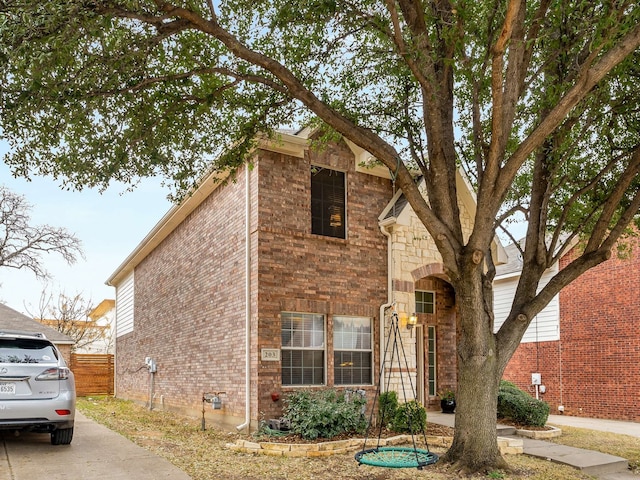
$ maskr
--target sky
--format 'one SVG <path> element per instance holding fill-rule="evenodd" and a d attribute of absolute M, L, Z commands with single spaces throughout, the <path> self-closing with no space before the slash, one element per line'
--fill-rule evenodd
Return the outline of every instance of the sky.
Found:
<path fill-rule="evenodd" d="M 82 243 L 85 259 L 79 258 L 74 265 L 68 266 L 59 254 L 51 254 L 43 256 L 42 263 L 51 277 L 46 285 L 39 281 L 32 272 L 0 267 L 0 302 L 27 315 L 39 313 L 38 306 L 43 289 L 55 296 L 61 293 L 69 296 L 79 294 L 92 305 L 96 306 L 104 299 L 115 298 L 115 288 L 105 285 L 106 280 L 126 258 L 169 209 L 171 205 L 166 197 L 169 192 L 168 187 L 161 187 L 159 178 L 144 181 L 131 192 L 126 192 L 126 185 L 114 185 L 101 194 L 98 190 L 66 191 L 60 187 L 60 183 L 45 177 L 34 177 L 31 182 L 11 176 L 9 167 L 0 160 L 0 182 L 13 192 L 24 196 L 32 207 L 30 225 L 49 225 L 55 227 L 63 227 L 78 237 Z M 0 141 L 0 159 L 8 150 L 8 144 Z"/>

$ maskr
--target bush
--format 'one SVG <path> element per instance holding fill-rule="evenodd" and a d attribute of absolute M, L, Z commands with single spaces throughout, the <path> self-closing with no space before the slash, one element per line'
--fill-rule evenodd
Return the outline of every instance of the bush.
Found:
<path fill-rule="evenodd" d="M 401 433 L 413 433 L 424 432 L 426 429 L 426 419 L 427 417 L 425 408 L 415 400 L 413 400 L 398 406 L 395 416 L 393 417 L 392 430 Z"/>
<path fill-rule="evenodd" d="M 397 395 L 395 391 L 388 391 L 380 394 L 378 404 L 378 414 L 381 422 L 384 421 L 386 427 L 395 432 L 402 433 L 415 433 L 425 431 L 426 427 L 426 420 L 427 416 L 424 407 L 414 400 L 401 404 L 398 403 Z"/>
<path fill-rule="evenodd" d="M 391 428 L 392 423 L 398 408 L 398 404 L 397 393 L 394 391 L 387 391 L 380 394 L 378 400 L 378 417 L 380 422 L 384 422 L 386 427 Z"/>
<path fill-rule="evenodd" d="M 362 433 L 366 430 L 367 422 L 362 410 L 366 403 L 366 399 L 357 393 L 346 396 L 345 393 L 338 393 L 334 390 L 311 391 L 302 390 L 290 394 L 284 399 L 285 407 L 283 416 L 290 421 L 290 428 L 292 433 L 301 435 L 304 439 L 331 438 L 343 433 Z"/>
<path fill-rule="evenodd" d="M 517 387 L 513 383 L 502 380 L 500 384 L 498 395 L 498 418 L 511 420 L 518 425 L 541 427 L 545 425 L 549 415 L 550 409 L 548 404 L 532 397 L 527 393 Z"/>

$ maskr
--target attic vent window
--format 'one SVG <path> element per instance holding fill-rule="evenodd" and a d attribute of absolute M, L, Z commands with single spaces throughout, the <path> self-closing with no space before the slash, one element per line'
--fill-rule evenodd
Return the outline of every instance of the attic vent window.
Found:
<path fill-rule="evenodd" d="M 314 234 L 339 238 L 346 238 L 346 221 L 345 223 L 346 200 L 345 173 L 315 166 L 311 166 L 311 202 L 312 224 L 312 233 Z"/>

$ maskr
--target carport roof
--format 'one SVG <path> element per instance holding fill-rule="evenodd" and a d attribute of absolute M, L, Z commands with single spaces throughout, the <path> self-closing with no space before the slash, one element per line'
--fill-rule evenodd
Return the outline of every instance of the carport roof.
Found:
<path fill-rule="evenodd" d="M 1 303 L 0 304 L 0 330 L 5 330 L 22 331 L 34 333 L 42 333 L 51 341 L 56 344 L 74 344 L 75 342 L 72 338 L 50 327 L 43 325 L 31 318 Z"/>

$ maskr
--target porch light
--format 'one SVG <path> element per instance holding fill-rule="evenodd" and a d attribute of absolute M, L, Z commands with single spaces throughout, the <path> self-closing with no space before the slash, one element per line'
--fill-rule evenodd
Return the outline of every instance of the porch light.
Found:
<path fill-rule="evenodd" d="M 407 323 L 407 329 L 412 330 L 417 323 L 418 319 L 418 318 L 416 313 L 414 313 L 410 316 L 409 317 Z"/>

